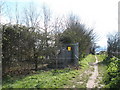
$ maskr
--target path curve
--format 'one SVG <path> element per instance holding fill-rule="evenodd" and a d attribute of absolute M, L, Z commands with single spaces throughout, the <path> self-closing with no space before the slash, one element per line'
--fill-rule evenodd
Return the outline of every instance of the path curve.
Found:
<path fill-rule="evenodd" d="M 95 80 L 97 79 L 98 73 L 98 66 L 97 62 L 98 64 L 98 60 L 96 56 L 95 55 L 96 62 L 92 65 L 94 65 L 94 72 L 92 72 L 92 74 L 89 79 L 86 85 L 87 88 L 95 88 Z"/>

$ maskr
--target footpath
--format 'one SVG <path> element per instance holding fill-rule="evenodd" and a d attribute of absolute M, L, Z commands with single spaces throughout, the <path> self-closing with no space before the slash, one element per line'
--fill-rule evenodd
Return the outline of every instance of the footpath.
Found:
<path fill-rule="evenodd" d="M 93 63 L 94 67 L 94 72 L 93 70 L 92 74 L 89 79 L 86 85 L 86 88 L 95 88 L 96 83 L 95 82 L 98 76 L 98 63 L 97 65 L 98 61 L 98 60 L 96 56 L 95 57 L 96 61 L 97 62 Z"/>

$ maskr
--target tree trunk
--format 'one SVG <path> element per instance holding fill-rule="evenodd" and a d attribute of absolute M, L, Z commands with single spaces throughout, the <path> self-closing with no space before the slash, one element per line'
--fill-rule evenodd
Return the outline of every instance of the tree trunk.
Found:
<path fill-rule="evenodd" d="M 35 46 L 34 48 L 34 58 L 35 70 L 36 72 L 38 69 L 38 64 L 37 57 L 37 53 L 35 51 Z"/>

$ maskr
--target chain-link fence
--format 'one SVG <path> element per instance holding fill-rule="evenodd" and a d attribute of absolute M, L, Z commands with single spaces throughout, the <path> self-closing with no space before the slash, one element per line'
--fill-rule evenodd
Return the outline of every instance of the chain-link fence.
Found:
<path fill-rule="evenodd" d="M 79 47 L 78 43 L 74 43 L 76 44 L 65 44 L 61 46 L 63 47 L 61 47 L 57 50 L 58 52 L 56 53 L 58 53 L 55 57 L 57 58 L 53 58 L 54 63 L 53 61 L 52 63 L 48 65 L 48 67 L 55 68 L 63 68 L 68 66 L 69 65 L 77 66 L 78 64 L 79 57 L 79 53 L 78 49 L 79 51 L 78 47 Z"/>

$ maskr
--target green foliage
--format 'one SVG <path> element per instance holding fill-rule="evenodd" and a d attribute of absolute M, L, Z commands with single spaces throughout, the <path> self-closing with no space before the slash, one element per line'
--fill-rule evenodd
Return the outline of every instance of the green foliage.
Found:
<path fill-rule="evenodd" d="M 32 37 L 37 34 L 33 32 L 32 32 L 30 28 L 20 25 L 3 25 L 3 33 L 2 44 L 3 42 L 2 47 L 2 52 L 3 56 L 2 59 L 3 63 L 2 61 L 3 67 L 3 75 L 6 71 L 6 69 L 12 67 L 14 62 L 16 62 L 16 66 L 17 65 L 19 64 L 17 62 L 26 60 L 30 60 L 29 61 L 33 59 L 34 54 L 32 53 L 34 53 L 33 48 L 35 45 L 36 40 Z"/>
<path fill-rule="evenodd" d="M 42 63 L 41 64 L 44 62 L 43 58 L 39 58 L 40 56 L 45 57 L 49 55 L 53 55 L 53 52 L 54 50 L 51 46 L 47 45 L 50 47 L 46 47 L 45 44 L 45 42 L 46 38 L 45 38 L 43 33 L 37 32 L 36 32 L 34 28 L 21 25 L 6 25 L 8 24 L 1 26 L 3 27 L 2 30 L 3 34 L 2 41 L 2 52 L 3 56 L 2 57 L 3 71 L 3 75 L 7 75 L 7 73 L 11 73 L 10 68 L 12 68 L 12 71 L 14 67 L 19 67 L 19 69 L 23 68 L 24 66 L 26 70 L 26 66 L 28 66 L 27 68 L 30 69 L 32 68 L 33 70 L 35 67 L 36 71 L 38 67 L 38 63 Z M 30 63 L 34 64 L 34 67 L 29 68 Z M 21 66 L 20 62 L 24 64 Z M 26 64 L 26 61 L 28 65 L 23 65 Z"/>
<path fill-rule="evenodd" d="M 108 65 L 107 72 L 103 80 L 104 80 L 105 84 L 106 84 L 105 88 L 119 88 L 120 82 L 120 67 L 119 69 L 120 65 L 120 60 L 118 58 L 112 57 L 114 58 L 110 58 L 110 63 Z"/>

